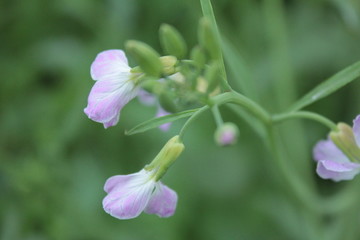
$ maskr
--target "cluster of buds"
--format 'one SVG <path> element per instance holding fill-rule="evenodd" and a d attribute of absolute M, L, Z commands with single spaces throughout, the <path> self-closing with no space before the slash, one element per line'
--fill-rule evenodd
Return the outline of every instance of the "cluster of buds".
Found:
<path fill-rule="evenodd" d="M 128 102 L 137 97 L 141 103 L 147 106 L 157 106 L 156 117 L 160 117 L 191 108 L 205 105 L 209 105 L 211 97 L 221 93 L 220 49 L 216 43 L 215 35 L 208 20 L 202 19 L 199 26 L 199 44 L 187 52 L 187 46 L 181 34 L 174 28 L 164 23 L 160 28 L 160 41 L 165 55 L 161 56 L 158 52 L 143 42 L 132 40 L 126 42 L 125 51 L 139 66 L 129 67 L 128 59 L 124 51 L 119 49 L 106 50 L 98 54 L 91 66 L 91 78 L 96 81 L 88 97 L 88 106 L 83 110 L 90 119 L 103 124 L 106 129 L 117 124 L 119 120 L 121 110 Z M 135 174 L 113 176 L 106 181 L 104 189 L 108 195 L 103 199 L 103 207 L 106 212 L 119 219 L 128 219 L 136 217 L 142 212 L 156 214 L 161 217 L 168 217 L 174 214 L 177 202 L 177 193 L 159 181 L 183 150 L 184 146 L 177 135 L 167 143 L 151 163 Z M 215 133 L 215 141 L 222 146 L 232 145 L 236 142 L 238 131 L 235 125 L 230 123 L 225 123 L 218 127 Z M 166 123 L 158 127 L 163 131 L 167 131 L 171 123 Z"/>

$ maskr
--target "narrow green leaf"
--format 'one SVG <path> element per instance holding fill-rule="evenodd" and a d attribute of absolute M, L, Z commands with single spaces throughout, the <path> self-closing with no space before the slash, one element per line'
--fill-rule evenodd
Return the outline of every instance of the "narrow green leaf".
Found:
<path fill-rule="evenodd" d="M 305 107 L 331 94 L 342 87 L 356 79 L 360 76 L 360 61 L 359 61 L 337 73 L 330 78 L 320 84 L 308 93 L 295 103 L 292 106 L 288 111 L 296 111 Z"/>
<path fill-rule="evenodd" d="M 219 49 L 221 49 L 221 39 L 219 31 L 217 26 L 216 21 L 211 3 L 211 1 L 209 0 L 200 0 L 202 10 L 204 17 L 208 18 L 210 21 L 213 29 L 215 33 L 215 35 Z M 223 87 L 226 89 L 224 90 L 228 90 L 231 88 L 230 87 L 227 82 L 226 72 L 223 57 L 221 51 L 220 51 L 219 56 L 220 54 L 219 58 L 221 63 L 221 72 L 223 83 Z"/>
<path fill-rule="evenodd" d="M 195 109 L 193 109 L 184 111 L 177 113 L 172 114 L 157 118 L 154 118 L 144 122 L 127 131 L 126 129 L 125 134 L 127 135 L 132 135 L 144 132 L 150 130 L 159 126 L 166 123 L 175 121 L 180 119 L 183 118 L 189 117 L 199 110 L 199 108 Z"/>

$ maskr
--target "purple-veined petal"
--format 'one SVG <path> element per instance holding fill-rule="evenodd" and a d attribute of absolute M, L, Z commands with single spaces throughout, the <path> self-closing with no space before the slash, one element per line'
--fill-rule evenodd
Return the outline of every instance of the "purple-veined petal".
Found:
<path fill-rule="evenodd" d="M 120 114 L 120 110 L 132 99 L 137 95 L 138 89 L 129 79 L 131 73 L 123 73 L 117 77 L 119 78 L 112 78 L 105 80 L 97 81 L 92 88 L 88 98 L 88 106 L 83 110 L 89 118 L 97 122 L 103 123 L 105 128 L 116 125 L 119 119 Z"/>
<path fill-rule="evenodd" d="M 149 214 L 155 214 L 159 216 L 160 217 L 168 217 L 172 216 L 175 212 L 178 198 L 176 192 L 160 182 L 158 182 L 155 190 L 144 211 Z"/>
<path fill-rule="evenodd" d="M 158 106 L 158 110 L 156 116 L 156 117 L 160 117 L 165 116 L 171 114 L 165 110 L 160 106 Z M 159 126 L 159 129 L 163 131 L 167 131 L 169 130 L 171 126 L 171 122 L 167 123 L 165 123 Z"/>
<path fill-rule="evenodd" d="M 122 72 L 128 72 L 130 71 L 130 67 L 128 66 L 128 62 L 124 52 L 121 50 L 107 50 L 98 54 L 91 66 L 91 75 L 94 80 L 104 80 L 108 78 L 110 78 Z"/>
<path fill-rule="evenodd" d="M 134 218 L 140 215 L 147 205 L 152 194 L 153 190 L 155 186 L 155 181 L 149 181 L 143 184 L 135 186 L 126 190 L 128 191 L 121 191 L 121 188 L 116 188 L 112 191 L 104 198 L 103 203 L 103 207 L 105 211 L 114 217 L 121 219 L 129 219 Z"/>
<path fill-rule="evenodd" d="M 121 187 L 125 186 L 129 184 L 129 182 L 134 181 L 134 178 L 140 177 L 138 176 L 141 175 L 141 172 L 137 172 L 139 173 L 135 173 L 126 175 L 118 175 L 108 178 L 104 186 L 104 191 L 107 193 L 111 192 L 115 187 Z"/>
<path fill-rule="evenodd" d="M 356 142 L 358 147 L 360 147 L 360 115 L 359 115 L 354 119 L 353 124 L 353 131 Z"/>
<path fill-rule="evenodd" d="M 126 175 L 119 175 L 111 177 L 107 180 L 105 184 L 104 189 L 108 194 L 103 200 L 103 207 L 106 212 L 115 217 L 121 219 L 128 219 L 137 217 L 144 209 L 147 205 L 152 195 L 152 193 L 156 184 L 154 180 L 151 180 L 152 172 L 146 171 L 144 169 L 137 173 Z"/>
<path fill-rule="evenodd" d="M 348 159 L 336 145 L 329 139 L 327 140 L 322 140 L 318 142 L 315 146 L 313 150 L 313 156 L 316 161 L 328 160 L 340 163 L 343 163 L 350 162 Z"/>
<path fill-rule="evenodd" d="M 318 161 L 317 170 L 316 170 L 319 176 L 324 179 L 331 179 L 335 181 L 348 180 L 350 180 L 354 178 L 354 176 L 360 172 L 360 164 L 349 162 L 342 163 L 336 162 L 329 160 L 320 160 L 322 161 Z"/>

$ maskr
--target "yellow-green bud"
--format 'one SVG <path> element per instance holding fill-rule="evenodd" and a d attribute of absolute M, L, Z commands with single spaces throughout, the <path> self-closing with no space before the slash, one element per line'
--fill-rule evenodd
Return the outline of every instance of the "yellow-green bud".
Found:
<path fill-rule="evenodd" d="M 207 93 L 210 93 L 219 85 L 221 76 L 221 68 L 220 64 L 217 61 L 213 61 L 208 67 L 205 72 L 205 79 L 207 80 L 208 84 Z"/>
<path fill-rule="evenodd" d="M 185 41 L 181 34 L 173 27 L 167 24 L 162 24 L 160 28 L 159 35 L 160 33 L 160 41 L 165 53 L 171 55 L 175 56 L 180 59 L 184 58 L 186 54 L 187 50 L 186 42 Z"/>
<path fill-rule="evenodd" d="M 190 56 L 191 60 L 193 60 L 196 66 L 200 69 L 201 69 L 205 66 L 206 60 L 205 54 L 203 49 L 199 46 L 195 46 L 191 51 Z"/>
<path fill-rule="evenodd" d="M 144 73 L 150 76 L 157 77 L 159 77 L 161 73 L 162 69 L 162 65 L 160 59 L 159 60 L 160 55 L 152 48 L 148 45 L 142 42 L 133 40 L 130 40 L 126 42 L 125 47 L 127 51 L 137 62 Z"/>
<path fill-rule="evenodd" d="M 158 154 L 150 164 L 145 167 L 146 170 L 150 171 L 154 169 L 156 170 L 154 176 L 156 181 L 160 179 L 166 172 L 176 159 L 178 158 L 185 148 L 178 135 L 176 135 L 167 142 Z"/>
<path fill-rule="evenodd" d="M 198 35 L 199 40 L 200 44 L 209 54 L 211 58 L 211 59 L 216 60 L 220 59 L 221 55 L 221 50 L 219 44 L 217 37 L 216 39 L 215 31 L 212 26 L 210 20 L 207 18 L 202 18 L 200 21 Z"/>
<path fill-rule="evenodd" d="M 211 92 L 207 92 L 209 84 L 205 79 L 204 77 L 200 76 L 196 79 L 196 91 L 206 94 L 206 93 L 210 96 L 215 96 L 219 94 L 220 94 L 220 89 L 221 88 L 217 87 Z"/>
<path fill-rule="evenodd" d="M 159 58 L 162 64 L 163 68 L 162 67 L 162 72 L 163 74 L 168 76 L 174 74 L 176 72 L 176 68 L 175 67 L 177 62 L 177 58 L 173 56 L 164 56 Z"/>
<path fill-rule="evenodd" d="M 360 150 L 356 143 L 352 128 L 348 125 L 344 123 L 340 123 L 336 125 L 338 129 L 330 133 L 330 137 L 331 139 L 334 143 L 351 161 L 356 162 L 360 162 Z"/>

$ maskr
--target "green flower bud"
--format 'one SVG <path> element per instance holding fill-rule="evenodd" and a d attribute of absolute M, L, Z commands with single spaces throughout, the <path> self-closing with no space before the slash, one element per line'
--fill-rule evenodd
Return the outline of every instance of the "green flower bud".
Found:
<path fill-rule="evenodd" d="M 225 123 L 222 126 L 218 127 L 214 135 L 215 141 L 219 146 L 225 146 L 234 145 L 237 141 L 237 140 L 239 133 L 238 127 L 233 123 L 229 122 Z"/>
<path fill-rule="evenodd" d="M 168 91 L 162 91 L 159 96 L 159 102 L 162 108 L 168 112 L 172 113 L 177 112 L 177 107 L 175 103 L 174 102 L 174 97 L 172 93 Z"/>
<path fill-rule="evenodd" d="M 160 179 L 166 172 L 176 159 L 178 158 L 185 148 L 178 135 L 176 135 L 167 142 L 158 154 L 150 164 L 145 167 L 145 170 L 152 171 L 150 170 L 157 169 L 156 173 L 155 174 L 156 181 Z"/>
<path fill-rule="evenodd" d="M 168 76 L 174 74 L 176 72 L 176 68 L 175 67 L 177 62 L 177 58 L 173 56 L 164 56 L 159 58 L 162 64 L 163 68 L 162 67 L 162 72 L 163 74 Z"/>
<path fill-rule="evenodd" d="M 205 72 L 205 78 L 207 81 L 208 82 L 207 93 L 210 93 L 219 85 L 221 77 L 221 68 L 220 64 L 216 61 L 214 62 L 212 62 L 208 67 Z"/>
<path fill-rule="evenodd" d="M 200 69 L 202 69 L 205 65 L 206 61 L 206 57 L 203 49 L 199 46 L 195 46 L 192 50 L 190 54 L 191 61 L 192 60 L 193 60 L 196 66 Z"/>
<path fill-rule="evenodd" d="M 180 59 L 184 58 L 186 54 L 187 50 L 186 42 L 185 41 L 181 34 L 173 27 L 167 24 L 162 24 L 160 28 L 159 35 L 160 33 L 160 42 L 164 51 L 166 54 L 175 56 Z"/>
<path fill-rule="evenodd" d="M 165 87 L 163 83 L 159 82 L 157 78 L 146 78 L 141 84 L 141 88 L 142 88 L 148 92 L 153 94 L 158 95 L 162 92 L 164 91 L 164 87 Z"/>
<path fill-rule="evenodd" d="M 340 123 L 337 125 L 338 129 L 337 130 L 330 133 L 330 137 L 331 139 L 335 144 L 351 161 L 356 162 L 360 162 L 360 150 L 356 143 L 352 128 L 348 125 L 344 123 Z"/>
<path fill-rule="evenodd" d="M 150 76 L 157 77 L 161 76 L 160 75 L 162 70 L 162 66 L 161 62 L 159 58 L 160 57 L 158 53 L 152 48 L 148 45 L 142 42 L 133 40 L 131 40 L 126 42 L 125 46 L 128 53 L 133 57 L 134 57 L 137 62 L 144 73 Z"/>
<path fill-rule="evenodd" d="M 199 42 L 202 47 L 208 52 L 212 60 L 217 60 L 221 58 L 221 51 L 218 40 L 215 34 L 215 32 L 211 24 L 210 20 L 206 18 L 202 18 L 200 21 L 198 33 Z"/>

